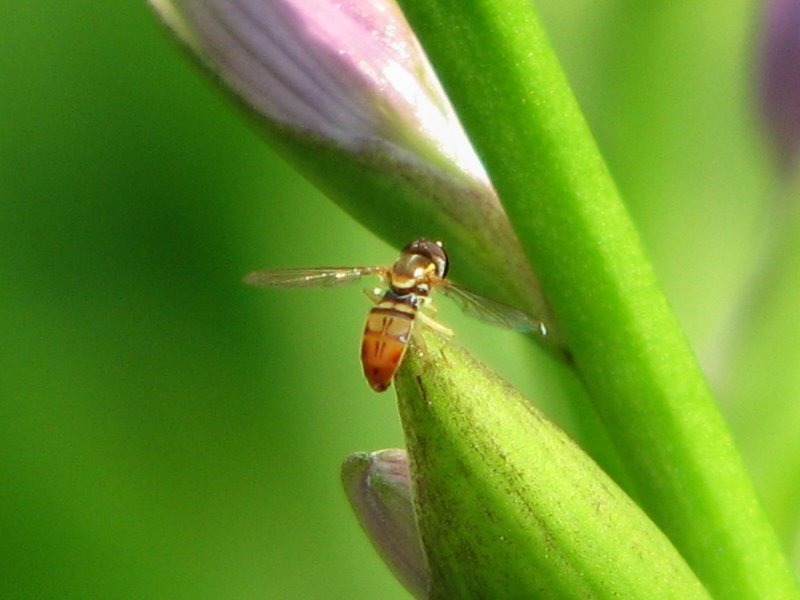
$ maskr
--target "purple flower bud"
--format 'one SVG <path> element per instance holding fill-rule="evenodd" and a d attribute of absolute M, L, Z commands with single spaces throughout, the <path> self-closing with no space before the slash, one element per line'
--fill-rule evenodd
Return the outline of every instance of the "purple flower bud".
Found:
<path fill-rule="evenodd" d="M 791 172 L 797 165 L 800 154 L 800 0 L 767 0 L 765 10 L 765 27 L 763 45 L 761 71 L 761 97 L 762 107 L 772 139 L 778 153 L 778 159 L 782 167 Z"/>
<path fill-rule="evenodd" d="M 331 141 L 354 152 L 373 141 L 388 142 L 408 158 L 414 157 L 452 169 L 453 164 L 464 173 L 485 182 L 489 181 L 455 114 L 414 35 L 395 3 L 387 0 L 328 0 L 313 2 L 301 0 L 150 0 L 165 22 L 260 115 L 276 123 Z"/>
<path fill-rule="evenodd" d="M 427 564 L 418 530 L 413 505 L 407 453 L 401 449 L 390 449 L 371 453 L 356 453 L 346 459 L 342 467 L 342 482 L 349 501 L 362 527 L 378 552 L 397 577 L 416 598 L 428 597 L 429 579 Z"/>
<path fill-rule="evenodd" d="M 397 246 L 426 233 L 446 240 L 452 257 L 458 260 L 461 283 L 520 308 L 547 324 L 546 342 L 557 347 L 562 343 L 535 277 L 492 185 L 416 38 L 394 0 L 149 0 L 163 20 L 215 75 L 265 123 L 265 136 L 321 189 L 369 228 Z"/>

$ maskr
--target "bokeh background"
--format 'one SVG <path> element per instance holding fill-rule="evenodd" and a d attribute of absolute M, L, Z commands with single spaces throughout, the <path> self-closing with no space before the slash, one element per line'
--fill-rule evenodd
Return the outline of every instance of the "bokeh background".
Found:
<path fill-rule="evenodd" d="M 325 199 L 268 148 L 223 95 L 183 57 L 143 1 L 45 3 L 3 0 L 0 16 L 0 597 L 6 599 L 407 598 L 373 552 L 351 514 L 338 482 L 339 464 L 351 452 L 403 445 L 392 394 L 376 395 L 363 383 L 358 363 L 359 336 L 368 304 L 356 288 L 267 292 L 242 286 L 241 275 L 259 267 L 389 263 L 396 253 Z M 760 259 L 771 208 L 780 190 L 755 109 L 754 72 L 759 26 L 755 3 L 650 3 L 541 2 L 542 16 L 629 205 L 673 305 L 712 376 L 719 365 L 721 334 Z M 518 338 L 446 313 L 462 341 L 544 405 L 554 396 L 550 360 Z M 747 460 L 757 464 L 758 441 Z"/>

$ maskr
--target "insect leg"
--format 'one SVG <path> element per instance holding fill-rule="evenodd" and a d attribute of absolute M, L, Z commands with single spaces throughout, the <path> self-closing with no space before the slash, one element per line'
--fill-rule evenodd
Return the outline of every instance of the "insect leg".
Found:
<path fill-rule="evenodd" d="M 443 325 L 420 310 L 417 315 L 421 322 L 421 323 L 437 333 L 445 337 L 450 338 L 454 337 L 454 332 L 449 328 Z"/>
<path fill-rule="evenodd" d="M 412 330 L 412 336 L 417 354 L 422 360 L 422 369 L 419 375 L 424 376 L 434 363 L 434 359 L 429 352 L 423 336 L 421 330 L 416 327 Z M 422 324 L 449 339 L 454 335 L 450 329 L 439 323 L 420 311 L 417 315 Z M 449 363 L 442 347 L 440 354 L 442 360 L 449 365 Z"/>

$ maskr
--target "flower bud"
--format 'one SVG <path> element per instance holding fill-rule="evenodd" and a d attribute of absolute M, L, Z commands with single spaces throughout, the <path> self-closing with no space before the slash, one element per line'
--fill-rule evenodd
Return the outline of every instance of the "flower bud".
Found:
<path fill-rule="evenodd" d="M 537 282 L 497 196 L 452 107 L 409 25 L 394 0 L 149 0 L 163 20 L 200 59 L 257 116 L 268 139 L 313 182 L 362 223 L 398 248 L 421 236 L 445 241 L 460 283 L 519 308 L 545 323 L 549 334 L 545 340 L 556 346 L 560 344 Z"/>
<path fill-rule="evenodd" d="M 395 3 L 382 0 L 319 1 L 293 0 L 150 0 L 168 24 L 259 114 L 280 124 L 329 140 L 354 151 L 370 141 L 381 140 L 423 160 L 438 160 L 442 166 L 456 165 L 464 173 L 487 182 L 485 173 L 415 37 Z"/>
<path fill-rule="evenodd" d="M 427 565 L 420 539 L 413 508 L 407 454 L 402 449 L 390 449 L 371 453 L 356 453 L 346 459 L 342 467 L 342 479 L 345 491 L 359 522 L 378 552 L 397 577 L 416 598 L 426 598 L 429 578 Z"/>

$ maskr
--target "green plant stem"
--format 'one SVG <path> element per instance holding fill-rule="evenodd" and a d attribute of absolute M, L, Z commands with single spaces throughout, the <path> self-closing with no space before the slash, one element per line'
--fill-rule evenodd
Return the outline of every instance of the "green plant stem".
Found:
<path fill-rule="evenodd" d="M 637 486 L 642 505 L 668 535 L 715 596 L 743 598 L 800 597 L 795 582 L 690 349 L 658 285 L 636 233 L 557 62 L 527 0 L 476 0 L 465 2 L 400 0 L 491 176 L 575 359 L 577 370 Z"/>

